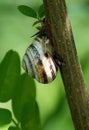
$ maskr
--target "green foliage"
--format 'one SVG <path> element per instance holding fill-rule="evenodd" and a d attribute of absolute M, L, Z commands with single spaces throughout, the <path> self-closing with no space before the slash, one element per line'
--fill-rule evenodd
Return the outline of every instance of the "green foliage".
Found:
<path fill-rule="evenodd" d="M 35 100 L 36 96 L 36 89 L 34 81 L 31 77 L 26 74 L 20 74 L 20 61 L 18 53 L 14 51 L 11 50 L 6 53 L 6 54 L 0 65 L 0 102 L 6 102 L 9 100 L 10 100 L 13 102 L 11 103 L 12 107 L 13 114 L 9 111 L 8 109 L 4 109 L 0 108 L 0 127 L 4 125 L 9 124 L 12 122 L 13 122 L 15 126 L 11 126 L 7 129 L 10 130 L 31 130 L 41 130 L 40 119 L 39 112 L 37 104 Z M 11 116 L 14 114 L 17 120 L 15 121 L 14 117 Z M 22 125 L 19 125 L 20 124 Z"/>
<path fill-rule="evenodd" d="M 10 50 L 11 51 L 8 51 L 0 65 L 0 102 L 5 102 L 9 100 L 11 98 L 12 98 L 14 90 L 20 76 L 20 62 L 18 54 L 14 51 Z"/>
<path fill-rule="evenodd" d="M 26 104 L 25 105 L 22 113 L 22 117 L 21 120 L 22 118 L 21 122 L 22 130 L 41 130 L 41 127 L 39 113 L 38 106 L 35 100 L 34 99 L 30 101 Z"/>
<path fill-rule="evenodd" d="M 16 127 L 11 126 L 7 129 L 10 130 L 20 130 L 20 129 Z"/>
<path fill-rule="evenodd" d="M 13 121 L 14 125 L 13 126 L 9 126 L 8 130 L 41 130 L 41 126 L 39 112 L 38 106 L 36 100 L 35 101 L 36 95 L 36 87 L 34 81 L 31 77 L 26 74 L 22 74 L 21 76 L 20 61 L 20 59 L 18 53 L 12 50 L 11 50 L 9 51 L 8 51 L 0 64 L 0 102 L 6 102 L 10 100 L 11 100 L 11 103 L 13 114 L 7 109 L 4 109 L 0 108 L 0 126 L 1 126 L 12 123 Z M 19 7 L 18 5 L 18 10 L 23 14 L 30 17 L 37 19 L 34 23 L 33 26 L 41 22 L 44 16 L 44 8 L 42 4 L 40 7 L 39 7 L 37 12 L 33 9 L 30 7 L 24 5 L 20 5 Z M 14 117 L 12 116 L 14 113 Z M 14 118 L 15 116 L 15 120 Z"/>
<path fill-rule="evenodd" d="M 38 10 L 38 14 L 40 18 L 44 17 L 45 13 L 44 7 L 42 3 L 42 6 L 41 4 Z"/>
<path fill-rule="evenodd" d="M 33 23 L 33 27 L 34 26 L 39 23 L 40 23 L 40 21 L 36 21 Z"/>
<path fill-rule="evenodd" d="M 44 6 L 42 5 L 44 4 L 40 5 L 37 12 L 33 9 L 32 8 L 25 5 L 22 5 L 18 6 L 18 10 L 23 14 L 27 16 L 32 17 L 38 20 L 34 22 L 33 25 L 33 26 L 41 22 L 42 22 L 42 20 L 45 15 Z"/>
<path fill-rule="evenodd" d="M 10 111 L 6 109 L 0 108 L 0 128 L 2 126 L 10 123 L 12 119 L 12 115 Z"/>
<path fill-rule="evenodd" d="M 32 8 L 25 5 L 22 5 L 18 6 L 18 10 L 23 14 L 30 17 L 36 18 L 36 19 L 44 17 L 45 13 L 43 4 L 41 5 L 39 6 L 41 7 L 39 7 L 37 12 L 33 9 Z"/>
<path fill-rule="evenodd" d="M 21 116 L 23 109 L 27 103 L 33 99 L 35 99 L 36 93 L 35 83 L 34 82 L 32 78 L 29 78 L 31 77 L 26 74 L 24 74 L 22 75 L 17 88 L 16 89 L 14 93 L 14 95 L 12 99 L 12 107 L 16 118 L 20 121 L 21 121 Z"/>
<path fill-rule="evenodd" d="M 37 14 L 34 9 L 33 9 L 30 7 L 23 5 L 19 5 L 21 6 L 18 6 L 19 11 L 23 14 L 30 17 L 37 18 Z"/>

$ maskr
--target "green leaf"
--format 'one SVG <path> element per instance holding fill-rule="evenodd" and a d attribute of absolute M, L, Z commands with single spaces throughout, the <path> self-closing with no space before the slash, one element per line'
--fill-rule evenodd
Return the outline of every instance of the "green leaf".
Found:
<path fill-rule="evenodd" d="M 17 83 L 20 76 L 20 60 L 18 54 L 14 51 L 11 50 L 7 52 L 3 60 L 0 65 L 0 102 L 5 102 L 12 98 L 13 94 L 15 88 Z"/>
<path fill-rule="evenodd" d="M 34 9 L 33 9 L 30 7 L 23 5 L 19 5 L 21 6 L 18 6 L 19 11 L 23 14 L 30 17 L 37 18 L 37 14 Z"/>
<path fill-rule="evenodd" d="M 38 12 L 38 14 L 40 18 L 44 17 L 45 15 L 44 5 L 43 4 L 39 7 Z"/>
<path fill-rule="evenodd" d="M 26 74 L 23 74 L 21 77 L 21 79 L 16 90 L 15 91 L 15 95 L 13 97 L 12 102 L 12 106 L 15 117 L 20 121 L 21 119 L 21 115 L 24 105 L 31 100 L 33 99 L 31 98 L 35 99 L 36 93 L 36 89 L 34 81 L 31 77 Z"/>
<path fill-rule="evenodd" d="M 22 113 L 22 117 L 21 120 L 22 118 L 21 122 L 22 130 L 41 130 L 41 126 L 39 112 L 38 106 L 35 100 L 31 100 L 31 101 L 26 104 L 25 105 Z"/>
<path fill-rule="evenodd" d="M 40 21 L 36 21 L 33 23 L 33 27 L 34 26 L 39 23 L 40 23 Z"/>
<path fill-rule="evenodd" d="M 11 126 L 7 129 L 10 130 L 20 130 L 20 129 L 16 127 Z"/>
<path fill-rule="evenodd" d="M 3 125 L 9 124 L 12 120 L 12 115 L 10 111 L 6 109 L 0 108 L 0 127 L 5 126 Z"/>

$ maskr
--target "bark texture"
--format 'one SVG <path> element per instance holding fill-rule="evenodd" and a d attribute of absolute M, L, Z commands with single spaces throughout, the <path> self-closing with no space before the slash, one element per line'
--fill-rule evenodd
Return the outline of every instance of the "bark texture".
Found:
<path fill-rule="evenodd" d="M 65 62 L 65 66 L 61 67 L 60 69 L 64 85 L 68 101 L 70 109 L 73 122 L 74 122 L 75 130 L 89 130 L 89 99 L 85 84 L 83 75 L 80 64 L 78 58 L 74 40 L 70 23 L 68 17 L 68 15 L 65 0 L 43 0 L 45 9 L 46 16 L 47 22 L 48 33 L 49 37 L 52 41 L 52 42 L 53 49 L 59 53 L 61 53 L 60 54 Z"/>

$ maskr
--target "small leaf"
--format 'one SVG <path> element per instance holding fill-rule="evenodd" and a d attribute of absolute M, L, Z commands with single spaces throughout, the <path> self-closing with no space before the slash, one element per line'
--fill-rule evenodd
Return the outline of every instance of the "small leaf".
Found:
<path fill-rule="evenodd" d="M 12 102 L 12 106 L 15 117 L 20 121 L 21 119 L 21 115 L 24 105 L 33 98 L 34 99 L 36 95 L 36 89 L 34 81 L 31 77 L 26 74 L 23 74 L 21 77 L 21 79 L 19 83 L 17 88 L 14 93 L 16 94 L 13 96 Z"/>
<path fill-rule="evenodd" d="M 37 18 L 37 14 L 36 14 L 35 10 L 30 7 L 23 5 L 19 5 L 21 6 L 18 6 L 19 11 L 23 14 L 30 17 Z"/>
<path fill-rule="evenodd" d="M 7 129 L 10 130 L 20 130 L 20 129 L 16 127 L 11 126 Z"/>
<path fill-rule="evenodd" d="M 0 127 L 5 126 L 3 125 L 9 124 L 12 120 L 12 115 L 10 111 L 6 109 L 0 108 Z"/>
<path fill-rule="evenodd" d="M 43 4 L 39 7 L 38 12 L 38 14 L 40 18 L 44 17 L 45 15 L 44 5 Z"/>
<path fill-rule="evenodd" d="M 39 23 L 40 23 L 40 21 L 36 21 L 33 23 L 33 27 L 34 26 Z"/>
<path fill-rule="evenodd" d="M 7 52 L 3 60 L 0 65 L 0 102 L 5 102 L 12 98 L 13 94 L 15 88 L 17 83 L 20 76 L 20 60 L 18 54 L 14 51 L 11 50 Z"/>
<path fill-rule="evenodd" d="M 41 126 L 39 113 L 38 106 L 35 100 L 31 100 L 31 101 L 26 104 L 25 105 L 22 113 L 22 117 L 21 120 L 22 118 L 21 122 L 22 130 L 41 130 Z"/>

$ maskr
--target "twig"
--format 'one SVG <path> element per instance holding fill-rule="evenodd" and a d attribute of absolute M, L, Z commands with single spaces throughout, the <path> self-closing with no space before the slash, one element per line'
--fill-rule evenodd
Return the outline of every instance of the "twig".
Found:
<path fill-rule="evenodd" d="M 89 99 L 88 94 L 86 90 L 86 86 L 84 80 L 84 79 L 81 68 L 78 58 L 74 40 L 73 37 L 71 26 L 68 17 L 67 10 L 65 2 L 65 0 L 43 0 L 46 14 L 47 24 L 49 31 L 49 36 L 52 41 L 53 48 L 60 53 L 64 60 L 66 65 L 65 66 L 60 68 L 61 73 L 65 89 L 69 105 L 71 113 L 71 114 L 74 124 L 76 130 L 89 130 Z"/>

